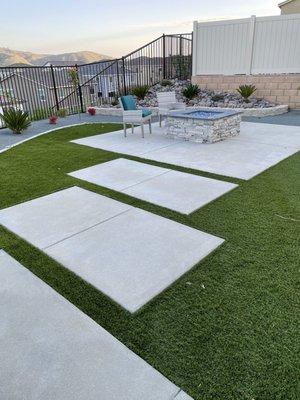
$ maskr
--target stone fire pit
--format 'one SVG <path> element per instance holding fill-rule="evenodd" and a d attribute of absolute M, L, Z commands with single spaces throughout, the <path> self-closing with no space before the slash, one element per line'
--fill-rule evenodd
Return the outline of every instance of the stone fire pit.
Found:
<path fill-rule="evenodd" d="M 166 135 L 171 138 L 183 138 L 187 140 L 202 143 L 212 143 L 223 140 L 229 137 L 237 136 L 240 132 L 241 112 L 228 110 L 211 111 L 200 109 L 195 109 L 192 111 L 190 110 L 170 113 L 166 119 Z"/>

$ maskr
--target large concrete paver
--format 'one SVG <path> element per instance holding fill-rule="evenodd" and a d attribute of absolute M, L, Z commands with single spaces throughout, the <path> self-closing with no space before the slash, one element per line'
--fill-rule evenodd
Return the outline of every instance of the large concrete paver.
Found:
<path fill-rule="evenodd" d="M 129 311 L 134 312 L 144 305 L 165 289 L 210 253 L 223 243 L 223 239 L 208 234 L 167 219 L 139 209 L 133 209 L 114 218 L 50 247 L 45 250 L 47 254 L 96 287 Z"/>
<path fill-rule="evenodd" d="M 0 224 L 4 225 L 9 229 L 25 239 L 34 245 L 42 249 L 97 224 L 115 216 L 132 208 L 127 205 L 89 191 L 76 187 L 72 187 L 67 189 L 4 209 L 0 211 Z"/>
<path fill-rule="evenodd" d="M 85 180 L 92 183 L 120 191 L 129 195 L 185 214 L 189 214 L 226 193 L 236 187 L 237 185 L 230 183 L 158 167 L 130 160 L 120 158 L 118 159 L 73 172 L 68 175 Z"/>
<path fill-rule="evenodd" d="M 117 159 L 69 173 L 72 176 L 99 185 L 110 188 L 114 190 L 121 191 L 127 188 L 170 171 L 167 169 L 158 167 L 121 158 Z"/>
<path fill-rule="evenodd" d="M 171 284 L 221 244 L 224 240 L 187 226 L 127 205 L 95 193 L 74 187 L 0 211 L 0 223 L 37 247 L 110 297 L 131 312 L 136 311 Z"/>
<path fill-rule="evenodd" d="M 1 317 L 0 328 L 0 398 L 4 400 L 122 400 L 168 400 L 179 399 L 178 395 L 184 394 L 181 390 L 121 343 L 115 338 L 6 253 L 0 249 L 0 313 Z"/>
<path fill-rule="evenodd" d="M 300 131 L 298 126 L 289 126 L 241 122 L 241 133 L 238 137 L 229 139 L 213 144 L 203 144 L 170 139 L 164 136 L 164 128 L 159 128 L 157 124 L 153 124 L 153 135 L 148 135 L 145 141 L 138 135 L 132 135 L 124 138 L 121 131 L 79 139 L 73 142 L 79 144 L 130 155 L 137 156 L 156 161 L 233 177 L 248 180 L 295 153 L 300 149 L 299 142 Z"/>

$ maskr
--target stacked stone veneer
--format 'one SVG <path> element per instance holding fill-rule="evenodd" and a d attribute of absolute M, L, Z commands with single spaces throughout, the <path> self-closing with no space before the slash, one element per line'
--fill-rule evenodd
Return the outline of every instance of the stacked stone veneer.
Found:
<path fill-rule="evenodd" d="M 265 98 L 270 101 L 280 104 L 286 104 L 290 106 L 290 108 L 300 108 L 300 74 L 282 74 L 248 75 L 201 75 L 193 76 L 192 81 L 197 84 L 202 88 L 206 88 L 214 90 L 234 92 L 239 85 L 246 84 L 254 84 L 257 89 L 254 96 Z"/>
<path fill-rule="evenodd" d="M 167 116 L 165 128 L 166 130 L 166 136 L 170 138 L 177 139 L 182 138 L 186 140 L 202 143 L 212 143 L 220 141 L 230 137 L 237 136 L 240 132 L 241 113 L 236 115 L 226 116 L 216 120 L 205 120 L 194 118 L 184 118 L 169 116 Z"/>

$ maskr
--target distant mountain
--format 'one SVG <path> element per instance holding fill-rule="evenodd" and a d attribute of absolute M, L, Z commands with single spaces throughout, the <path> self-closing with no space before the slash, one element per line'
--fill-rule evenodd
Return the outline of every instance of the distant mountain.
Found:
<path fill-rule="evenodd" d="M 56 64 L 57 66 L 61 61 L 64 65 L 68 62 L 71 64 L 81 64 L 95 62 L 103 60 L 107 60 L 111 59 L 111 57 L 93 52 L 89 51 L 84 51 L 68 53 L 58 54 L 37 54 L 28 52 L 13 50 L 6 48 L 0 47 L 0 66 L 14 66 L 29 65 L 41 66 L 47 63 L 47 62 Z"/>

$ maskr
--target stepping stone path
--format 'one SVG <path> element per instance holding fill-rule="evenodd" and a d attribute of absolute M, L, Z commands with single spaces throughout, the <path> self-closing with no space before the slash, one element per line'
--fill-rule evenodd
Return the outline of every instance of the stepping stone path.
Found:
<path fill-rule="evenodd" d="M 0 223 L 40 249 L 107 295 L 129 311 L 134 312 L 160 293 L 210 253 L 223 243 L 222 239 L 167 219 L 77 187 L 74 187 L 14 206 L 0 211 Z"/>
<path fill-rule="evenodd" d="M 115 160 L 100 164 L 94 166 L 70 173 L 71 176 L 119 191 L 129 195 L 179 212 L 187 215 L 231 190 L 238 186 L 230 183 L 163 168 L 125 159 L 120 158 Z"/>
<path fill-rule="evenodd" d="M 188 395 L 127 348 L 109 333 L 6 253 L 0 249 L 0 313 L 1 317 L 0 330 L 0 398 L 4 400 L 97 400 L 193 400 Z"/>

